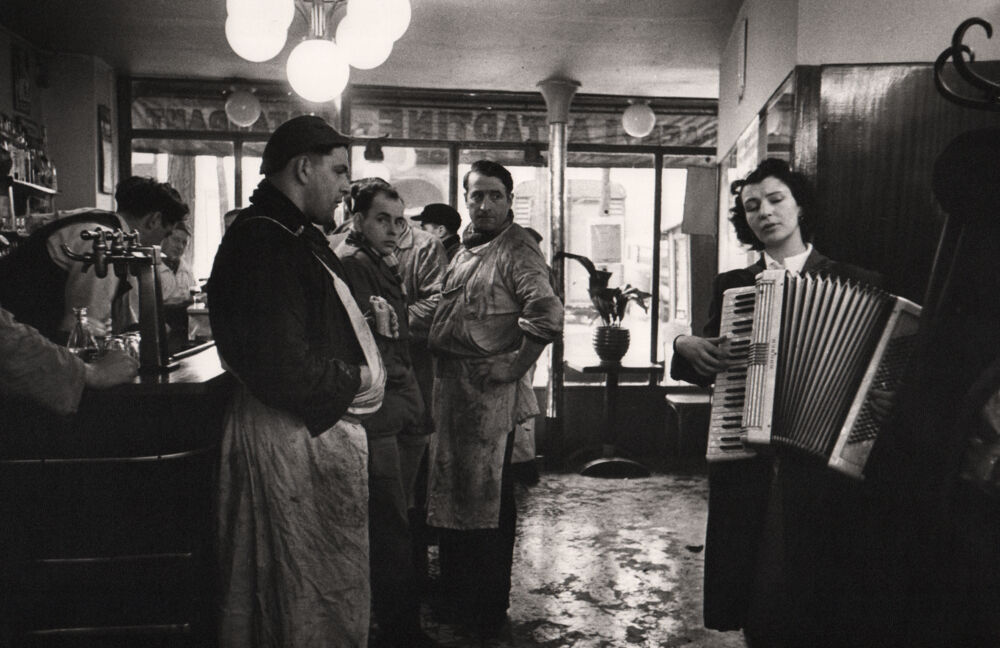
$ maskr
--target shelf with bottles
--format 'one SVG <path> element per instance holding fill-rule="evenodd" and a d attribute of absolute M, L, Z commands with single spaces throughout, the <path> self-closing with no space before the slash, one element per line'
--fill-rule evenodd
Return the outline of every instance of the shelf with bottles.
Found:
<path fill-rule="evenodd" d="M 6 181 L 6 187 L 0 199 L 0 231 L 15 232 L 26 234 L 33 230 L 38 224 L 51 220 L 55 213 L 55 197 L 57 192 L 50 188 L 25 182 L 14 180 L 7 176 Z"/>
<path fill-rule="evenodd" d="M 35 192 L 40 194 L 53 195 L 58 194 L 57 190 L 51 187 L 41 185 L 29 182 L 22 181 L 14 179 L 9 180 L 15 188 L 31 192 Z"/>
<path fill-rule="evenodd" d="M 44 128 L 33 121 L 23 118 L 12 119 L 0 112 L 0 175 L 5 175 L 35 190 L 55 192 L 57 188 L 57 176 L 55 166 L 49 158 L 47 152 L 46 132 Z"/>

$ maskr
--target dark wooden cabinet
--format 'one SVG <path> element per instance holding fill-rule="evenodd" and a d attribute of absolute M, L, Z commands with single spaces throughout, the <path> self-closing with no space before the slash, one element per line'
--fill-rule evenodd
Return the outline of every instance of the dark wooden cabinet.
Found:
<path fill-rule="evenodd" d="M 3 625 L 12 646 L 205 646 L 214 643 L 215 582 L 213 512 L 218 445 L 230 385 L 213 348 L 181 361 L 181 367 L 169 375 L 145 377 L 106 392 L 87 392 L 77 415 L 69 421 L 22 418 L 22 431 L 31 437 L 12 439 L 15 430 L 5 430 L 0 469 L 0 497 L 4 522 L 0 527 L 6 566 L 4 573 Z"/>
<path fill-rule="evenodd" d="M 920 303 L 923 297 L 944 219 L 930 186 L 935 159 L 956 136 L 973 129 L 1000 126 L 1000 113 L 963 108 L 947 101 L 936 91 L 932 64 L 888 64 L 797 66 L 767 102 L 736 148 L 723 159 L 720 227 L 732 228 L 724 219 L 731 202 L 727 181 L 749 170 L 764 157 L 781 157 L 814 180 L 823 217 L 814 239 L 818 248 L 832 258 L 857 264 L 884 274 L 890 291 Z M 977 63 L 977 69 L 990 78 L 1000 77 L 1000 62 Z M 960 85 L 949 69 L 946 74 L 955 86 Z"/>

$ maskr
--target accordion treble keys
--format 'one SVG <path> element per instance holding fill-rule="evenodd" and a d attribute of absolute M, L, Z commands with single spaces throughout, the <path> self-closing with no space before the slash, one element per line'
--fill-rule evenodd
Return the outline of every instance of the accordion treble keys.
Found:
<path fill-rule="evenodd" d="M 758 275 L 755 286 L 727 290 L 724 295 L 720 333 L 730 341 L 733 366 L 717 375 L 713 395 L 707 461 L 754 457 L 754 444 L 784 445 L 823 460 L 831 467 L 859 480 L 882 422 L 870 397 L 872 388 L 895 392 L 904 374 L 916 337 L 920 308 L 912 302 L 854 282 L 767 270 Z"/>

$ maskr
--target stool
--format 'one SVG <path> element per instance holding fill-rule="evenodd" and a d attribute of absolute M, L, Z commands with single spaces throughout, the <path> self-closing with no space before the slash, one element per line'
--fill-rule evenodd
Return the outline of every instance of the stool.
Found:
<path fill-rule="evenodd" d="M 691 458 L 698 452 L 703 459 L 707 446 L 707 425 L 702 429 L 693 429 L 692 425 L 703 417 L 707 424 L 707 416 L 710 410 L 711 396 L 707 393 L 681 393 L 679 394 L 666 394 L 665 399 L 669 407 L 674 411 L 677 423 L 677 434 L 675 448 L 675 455 L 677 463 L 681 463 L 686 459 Z"/>

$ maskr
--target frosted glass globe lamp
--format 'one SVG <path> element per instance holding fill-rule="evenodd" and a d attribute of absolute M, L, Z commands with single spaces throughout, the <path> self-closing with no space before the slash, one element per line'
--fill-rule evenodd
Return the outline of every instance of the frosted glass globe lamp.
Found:
<path fill-rule="evenodd" d="M 283 49 L 286 39 L 287 27 L 282 28 L 279 23 L 264 16 L 247 16 L 240 14 L 231 14 L 226 18 L 225 29 L 226 38 L 234 52 L 241 57 L 252 62 L 262 62 L 273 58 Z"/>
<path fill-rule="evenodd" d="M 643 138 L 649 135 L 655 126 L 656 122 L 656 117 L 653 111 L 646 102 L 637 102 L 631 104 L 624 112 L 622 118 L 623 127 L 626 133 L 633 137 L 639 138 Z"/>
<path fill-rule="evenodd" d="M 286 69 L 289 82 L 294 91 L 306 100 L 319 103 L 330 101 L 342 93 L 349 79 L 350 69 L 347 59 L 341 50 L 333 41 L 317 38 L 313 38 L 301 41 L 289 55 Z"/>
<path fill-rule="evenodd" d="M 229 120 L 238 126 L 243 127 L 248 127 L 253 125 L 259 119 L 261 112 L 261 103 L 254 94 L 245 90 L 236 90 L 230 94 L 225 103 L 225 111 Z"/>

